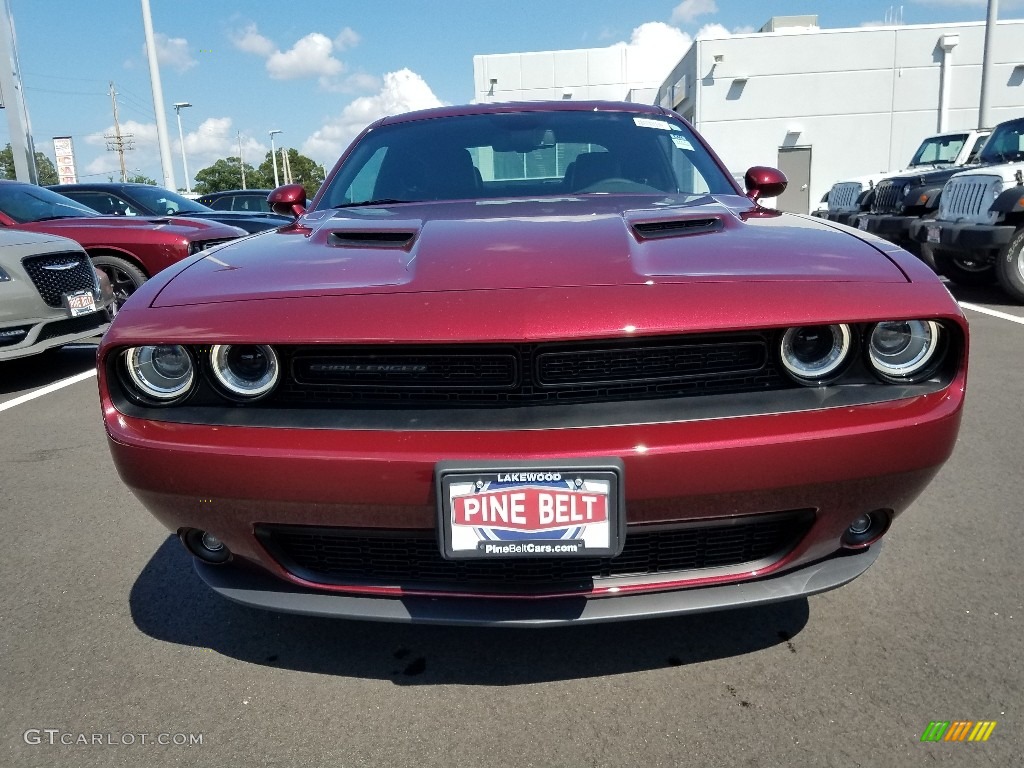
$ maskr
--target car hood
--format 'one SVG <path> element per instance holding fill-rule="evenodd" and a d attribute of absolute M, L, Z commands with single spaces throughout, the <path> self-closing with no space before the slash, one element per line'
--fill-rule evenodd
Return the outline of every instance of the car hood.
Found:
<path fill-rule="evenodd" d="M 217 249 L 176 274 L 154 299 L 154 307 L 258 299 L 369 293 L 428 292 L 646 284 L 673 282 L 775 281 L 906 282 L 907 278 L 882 252 L 850 230 L 838 229 L 814 219 L 755 208 L 743 197 L 643 198 L 644 207 L 637 208 L 637 196 L 590 196 L 583 198 L 409 204 L 311 212 L 300 219 L 297 227 L 269 232 Z"/>
<path fill-rule="evenodd" d="M 948 166 L 935 170 L 923 172 L 907 171 L 899 175 L 894 175 L 884 180 L 899 184 L 910 182 L 916 186 L 940 186 L 954 175 L 966 171 L 988 167 L 981 164 L 972 164 L 960 166 Z"/>
<path fill-rule="evenodd" d="M 37 226 L 51 232 L 69 231 L 94 231 L 115 229 L 119 231 L 138 230 L 152 231 L 157 230 L 194 239 L 203 238 L 208 234 L 213 237 L 220 236 L 214 231 L 223 232 L 226 226 L 219 223 L 183 217 L 134 216 L 130 217 L 120 216 L 104 216 L 88 217 L 84 216 L 68 218 L 47 220 L 39 222 L 30 222 L 25 226 Z M 74 234 L 66 236 L 74 238 Z"/>

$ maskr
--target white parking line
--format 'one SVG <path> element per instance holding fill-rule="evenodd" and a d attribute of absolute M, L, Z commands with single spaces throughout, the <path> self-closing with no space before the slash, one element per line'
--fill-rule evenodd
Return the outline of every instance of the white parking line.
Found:
<path fill-rule="evenodd" d="M 971 303 L 963 302 L 959 302 L 962 308 L 967 309 L 1019 324 L 1024 325 L 1024 318 L 1000 311 L 987 308 Z"/>
<path fill-rule="evenodd" d="M 50 393 L 83 381 L 96 375 L 95 369 L 93 369 L 53 383 L 31 392 L 0 404 L 0 412 L 4 411 Z"/>

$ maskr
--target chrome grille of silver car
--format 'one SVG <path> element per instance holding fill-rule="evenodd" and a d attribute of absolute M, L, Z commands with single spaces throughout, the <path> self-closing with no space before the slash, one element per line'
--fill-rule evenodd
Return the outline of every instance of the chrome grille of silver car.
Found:
<path fill-rule="evenodd" d="M 992 176 L 971 175 L 958 178 L 954 177 L 947 182 L 942 191 L 939 208 L 939 216 L 940 220 L 963 221 L 982 223 L 993 223 L 996 215 L 989 212 L 989 208 L 1001 187 L 1000 178 Z"/>
<path fill-rule="evenodd" d="M 22 260 L 22 264 L 46 304 L 52 307 L 61 307 L 63 294 L 86 290 L 95 292 L 98 286 L 94 270 L 88 257 L 84 253 L 64 252 L 27 257 Z"/>
<path fill-rule="evenodd" d="M 863 185 L 859 182 L 845 182 L 836 184 L 830 189 L 828 200 L 828 207 L 830 211 L 846 211 L 856 209 L 856 203 L 858 198 L 863 190 Z"/>

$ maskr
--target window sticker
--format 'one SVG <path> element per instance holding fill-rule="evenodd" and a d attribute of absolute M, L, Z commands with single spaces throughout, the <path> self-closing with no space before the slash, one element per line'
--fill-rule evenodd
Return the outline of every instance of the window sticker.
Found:
<path fill-rule="evenodd" d="M 643 117 L 633 117 L 634 122 L 637 127 L 652 128 L 669 131 L 677 131 L 681 129 L 678 126 L 667 120 Z"/>
<path fill-rule="evenodd" d="M 685 136 L 681 134 L 672 134 L 671 139 L 676 148 L 688 151 L 694 151 L 693 146 Z"/>

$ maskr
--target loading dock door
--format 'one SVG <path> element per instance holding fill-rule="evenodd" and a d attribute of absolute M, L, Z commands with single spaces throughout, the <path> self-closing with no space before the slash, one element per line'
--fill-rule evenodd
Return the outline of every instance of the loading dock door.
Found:
<path fill-rule="evenodd" d="M 777 198 L 776 207 L 783 211 L 806 214 L 810 212 L 810 193 L 809 189 L 811 165 L 811 147 L 780 148 L 778 156 L 778 167 L 785 174 L 789 181 L 788 185 L 784 193 Z"/>

